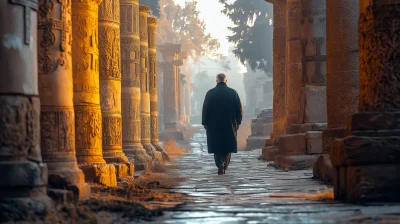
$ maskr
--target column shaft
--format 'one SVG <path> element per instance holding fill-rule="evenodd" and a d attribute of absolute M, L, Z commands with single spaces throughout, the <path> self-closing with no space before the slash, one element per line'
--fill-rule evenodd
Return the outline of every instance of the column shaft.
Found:
<path fill-rule="evenodd" d="M 40 0 L 40 12 L 38 18 L 38 45 L 40 46 L 38 54 L 38 72 L 41 107 L 41 146 L 43 161 L 49 166 L 49 188 L 64 189 L 72 190 L 77 198 L 82 199 L 89 197 L 90 193 L 90 189 L 88 185 L 84 183 L 84 176 L 82 171 L 78 167 L 75 149 L 75 121 L 73 103 L 73 82 L 72 75 L 73 65 L 71 47 L 72 38 L 71 7 L 71 1 L 57 2 L 53 4 L 46 4 L 46 0 Z M 55 27 L 53 22 L 60 22 L 61 26 Z"/>
<path fill-rule="evenodd" d="M 100 100 L 102 113 L 103 151 L 104 158 L 108 163 L 113 162 L 127 162 L 128 160 L 122 150 L 122 128 L 121 105 L 121 71 L 120 66 L 121 62 L 120 57 L 120 9 L 119 0 L 104 0 L 99 9 L 99 44 L 100 66 Z"/>

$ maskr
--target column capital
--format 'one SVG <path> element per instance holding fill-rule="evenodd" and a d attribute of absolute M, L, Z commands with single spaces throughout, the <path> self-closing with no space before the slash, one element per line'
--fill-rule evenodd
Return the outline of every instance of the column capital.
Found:
<path fill-rule="evenodd" d="M 150 8 L 149 6 L 145 5 L 139 5 L 139 12 L 142 13 L 146 13 L 147 14 L 149 12 Z"/>
<path fill-rule="evenodd" d="M 176 55 L 181 53 L 182 49 L 182 44 L 176 44 L 168 43 L 166 44 L 157 46 L 162 55 L 165 61 L 173 61 L 175 58 L 176 60 Z"/>

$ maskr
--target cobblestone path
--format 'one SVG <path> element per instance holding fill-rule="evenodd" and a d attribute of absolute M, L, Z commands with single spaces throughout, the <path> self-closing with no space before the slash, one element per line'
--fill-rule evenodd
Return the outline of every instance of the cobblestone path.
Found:
<path fill-rule="evenodd" d="M 333 189 L 322 185 L 317 181 L 311 179 L 312 171 L 308 170 L 284 172 L 271 167 L 266 162 L 256 159 L 262 153 L 258 150 L 241 152 L 232 155 L 232 161 L 226 175 L 218 176 L 216 167 L 213 160 L 213 156 L 207 153 L 205 130 L 201 130 L 194 135 L 191 143 L 192 151 L 180 159 L 174 168 L 180 175 L 189 178 L 177 187 L 174 191 L 188 194 L 190 197 L 187 203 L 164 213 L 166 214 L 153 222 L 158 223 L 200 223 L 204 224 L 209 223 L 400 223 L 400 204 L 374 204 L 366 206 L 347 204 L 331 200 L 319 201 L 308 199 L 307 194 L 315 195 L 318 191 L 325 192 Z"/>

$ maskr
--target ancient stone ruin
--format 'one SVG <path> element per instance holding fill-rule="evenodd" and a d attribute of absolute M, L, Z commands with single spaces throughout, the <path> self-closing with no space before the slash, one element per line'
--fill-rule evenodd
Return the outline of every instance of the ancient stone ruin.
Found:
<path fill-rule="evenodd" d="M 273 109 L 263 109 L 258 115 L 256 118 L 252 119 L 251 128 L 251 134 L 247 139 L 247 150 L 257 149 L 262 148 L 267 145 L 268 146 L 272 145 L 272 142 L 269 137 L 272 131 L 273 125 Z"/>

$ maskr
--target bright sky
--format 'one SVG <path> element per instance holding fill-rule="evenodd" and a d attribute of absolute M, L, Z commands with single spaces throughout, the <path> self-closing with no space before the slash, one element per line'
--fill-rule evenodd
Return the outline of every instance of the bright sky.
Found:
<path fill-rule="evenodd" d="M 210 33 L 212 37 L 219 39 L 221 47 L 220 46 L 220 51 L 223 55 L 227 55 L 229 50 L 229 46 L 232 45 L 227 41 L 226 37 L 232 33 L 228 29 L 229 26 L 232 26 L 232 22 L 225 15 L 221 13 L 223 6 L 218 0 L 198 0 L 198 9 L 200 12 L 200 18 L 205 21 L 206 25 L 206 33 Z M 185 0 L 174 0 L 177 4 L 184 5 Z"/>

